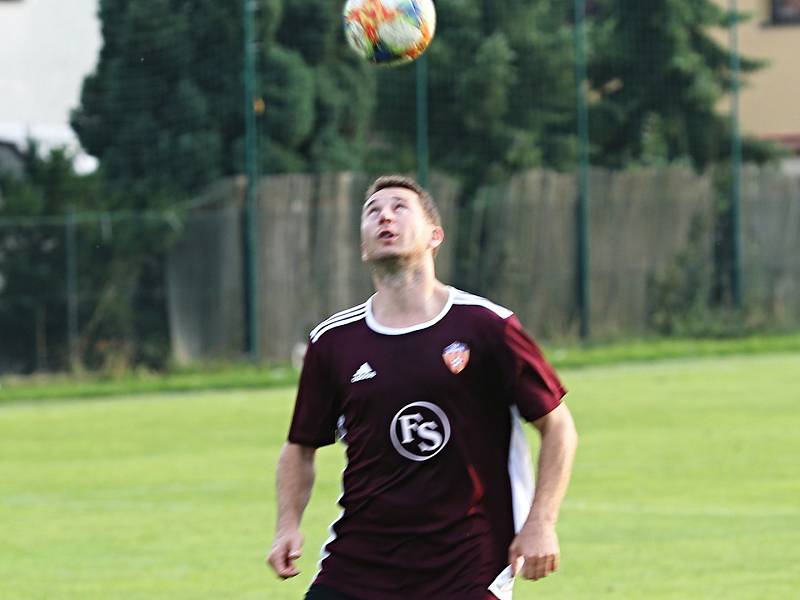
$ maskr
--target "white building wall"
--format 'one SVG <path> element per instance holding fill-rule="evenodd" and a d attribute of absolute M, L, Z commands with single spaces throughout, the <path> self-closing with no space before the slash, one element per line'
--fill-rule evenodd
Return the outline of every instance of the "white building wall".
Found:
<path fill-rule="evenodd" d="M 65 145 L 77 151 L 77 141 L 68 124 L 70 111 L 78 104 L 83 78 L 94 70 L 101 45 L 100 25 L 97 16 L 98 0 L 0 0 L 0 138 L 22 145 L 28 135 L 42 141 L 43 150 L 53 146 Z M 90 168 L 92 161 L 84 158 L 77 164 L 84 170 Z"/>

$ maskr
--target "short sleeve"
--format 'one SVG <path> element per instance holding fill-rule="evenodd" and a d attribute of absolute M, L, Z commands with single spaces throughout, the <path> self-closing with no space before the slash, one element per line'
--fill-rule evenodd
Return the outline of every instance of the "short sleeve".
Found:
<path fill-rule="evenodd" d="M 502 361 L 501 368 L 508 386 L 509 402 L 517 407 L 522 417 L 529 421 L 533 421 L 549 413 L 559 405 L 566 391 L 553 368 L 547 361 L 538 346 L 523 329 L 517 317 L 512 315 L 505 320 L 502 336 L 502 346 L 499 353 Z"/>
<path fill-rule="evenodd" d="M 305 356 L 292 420 L 288 437 L 288 442 L 310 447 L 320 447 L 334 443 L 338 415 L 335 390 L 331 384 L 329 373 L 329 367 L 324 359 L 324 355 L 318 343 L 310 343 Z"/>

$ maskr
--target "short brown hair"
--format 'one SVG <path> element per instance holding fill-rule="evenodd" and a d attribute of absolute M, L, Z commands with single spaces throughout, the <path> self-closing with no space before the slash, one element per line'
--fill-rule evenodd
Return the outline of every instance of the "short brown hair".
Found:
<path fill-rule="evenodd" d="M 437 227 L 441 227 L 441 217 L 437 206 L 433 198 L 428 191 L 412 178 L 397 174 L 379 176 L 368 188 L 365 195 L 365 202 L 373 195 L 380 190 L 388 188 L 403 188 L 415 192 L 418 196 L 420 204 L 429 222 Z"/>

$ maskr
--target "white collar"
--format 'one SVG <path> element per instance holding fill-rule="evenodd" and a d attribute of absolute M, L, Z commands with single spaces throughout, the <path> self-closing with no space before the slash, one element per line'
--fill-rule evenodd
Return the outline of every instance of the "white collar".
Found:
<path fill-rule="evenodd" d="M 369 328 L 377 333 L 388 335 L 400 335 L 417 331 L 430 327 L 442 320 L 449 311 L 453 304 L 454 288 L 448 285 L 448 296 L 445 304 L 440 312 L 430 320 L 417 324 L 406 327 L 398 328 L 385 326 L 378 323 L 374 316 L 372 305 L 375 294 L 368 299 L 366 303 L 366 322 Z"/>

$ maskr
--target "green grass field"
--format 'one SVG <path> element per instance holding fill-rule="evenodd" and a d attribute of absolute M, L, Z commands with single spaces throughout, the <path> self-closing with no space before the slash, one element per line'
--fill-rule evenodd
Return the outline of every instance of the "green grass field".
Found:
<path fill-rule="evenodd" d="M 262 563 L 272 537 L 274 517 L 273 468 L 288 422 L 294 390 L 282 389 L 183 393 L 6 404 L 0 413 L 0 599 L 175 599 L 222 598 L 299 599 L 315 571 L 318 550 L 337 511 L 342 449 L 328 448 L 319 453 L 317 485 L 304 524 L 307 541 L 301 577 L 280 583 Z M 797 597 L 800 582 L 800 353 L 713 358 L 562 370 L 581 437 L 572 484 L 561 517 L 562 570 L 541 583 L 518 582 L 515 599 L 673 598 L 778 599 Z"/>

